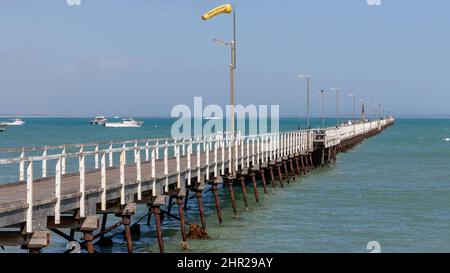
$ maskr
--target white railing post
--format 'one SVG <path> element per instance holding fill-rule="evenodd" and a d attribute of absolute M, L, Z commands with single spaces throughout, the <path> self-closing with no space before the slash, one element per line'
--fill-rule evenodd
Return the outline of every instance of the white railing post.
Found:
<path fill-rule="evenodd" d="M 27 194 L 26 199 L 28 207 L 27 209 L 26 226 L 26 232 L 29 233 L 33 232 L 33 222 L 32 224 L 33 216 L 33 161 L 29 161 L 27 169 Z"/>
<path fill-rule="evenodd" d="M 122 150 L 120 154 L 120 182 L 121 186 L 120 199 L 121 205 L 125 205 L 125 174 L 126 156 L 126 144 L 123 144 Z"/>
<path fill-rule="evenodd" d="M 152 196 L 156 196 L 156 169 L 155 171 L 156 166 L 155 161 L 156 163 L 156 150 L 157 145 L 152 149 L 151 156 L 151 177 L 153 178 L 152 189 Z"/>
<path fill-rule="evenodd" d="M 85 217 L 85 157 L 83 153 L 84 152 L 80 152 L 79 161 L 79 167 L 80 187 L 80 217 L 83 218 Z"/>
<path fill-rule="evenodd" d="M 210 159 L 209 161 L 210 155 L 210 142 L 208 141 L 204 144 L 206 144 L 206 154 L 205 158 L 206 168 L 206 178 L 207 182 L 209 180 L 210 164 Z M 210 136 L 209 138 L 211 138 Z"/>
<path fill-rule="evenodd" d="M 222 133 L 220 137 L 221 147 L 221 158 L 222 162 L 221 169 L 221 175 L 224 175 L 225 169 L 225 144 L 223 139 L 223 135 Z"/>
<path fill-rule="evenodd" d="M 42 176 L 43 178 L 47 177 L 47 146 L 46 148 L 45 146 L 44 151 L 42 155 L 43 159 L 42 162 Z"/>
<path fill-rule="evenodd" d="M 61 154 L 62 155 L 61 160 L 61 174 L 64 175 L 66 174 L 66 148 L 64 147 Z"/>
<path fill-rule="evenodd" d="M 101 210 L 104 211 L 106 210 L 106 169 L 106 155 L 103 151 L 101 159 L 101 185 L 102 189 L 101 200 Z"/>
<path fill-rule="evenodd" d="M 250 166 L 250 149 L 249 145 L 250 145 L 249 141 L 249 137 L 247 137 L 246 142 L 246 149 L 247 159 L 246 157 L 247 161 L 246 159 L 247 162 L 246 167 L 249 168 Z"/>
<path fill-rule="evenodd" d="M 179 144 L 174 144 L 177 145 L 173 147 L 176 147 L 175 151 L 176 155 L 176 162 L 177 180 L 177 189 L 181 189 L 181 177 L 180 170 L 181 172 L 180 161 L 180 149 Z M 184 148 L 184 144 L 182 144 L 183 146 Z"/>
<path fill-rule="evenodd" d="M 235 145 L 235 169 L 236 173 L 238 171 L 239 163 L 239 147 L 240 135 L 238 131 L 235 138 L 234 147 Z"/>
<path fill-rule="evenodd" d="M 186 154 L 186 149 L 185 138 L 183 138 L 182 141 L 182 156 L 185 156 Z"/>
<path fill-rule="evenodd" d="M 265 134 L 262 136 L 263 142 L 263 153 L 262 162 L 265 163 L 266 163 L 267 160 L 268 142 L 267 134 Z"/>
<path fill-rule="evenodd" d="M 252 165 L 256 165 L 255 158 L 255 136 L 252 136 L 251 144 L 252 148 Z"/>
<path fill-rule="evenodd" d="M 244 169 L 245 168 L 245 164 L 244 147 L 244 138 L 240 136 L 240 142 L 239 140 L 241 155 L 241 169 Z"/>
<path fill-rule="evenodd" d="M 19 172 L 19 181 L 25 181 L 25 170 L 24 153 L 24 149 L 22 149 L 22 151 L 20 155 Z"/>
<path fill-rule="evenodd" d="M 55 171 L 55 198 L 56 200 L 54 209 L 55 215 L 55 219 L 54 217 L 55 224 L 60 224 L 61 208 L 61 159 L 60 157 L 57 161 Z"/>
<path fill-rule="evenodd" d="M 150 160 L 149 147 L 149 143 L 150 142 L 146 141 L 145 146 L 145 160 L 146 162 Z"/>
<path fill-rule="evenodd" d="M 159 160 L 159 141 L 157 141 L 156 144 L 156 160 Z"/>
<path fill-rule="evenodd" d="M 169 186 L 168 169 L 168 141 L 166 140 L 164 148 L 164 166 L 165 184 L 165 192 L 167 193 L 169 190 Z"/>
<path fill-rule="evenodd" d="M 113 150 L 113 146 L 114 145 L 110 144 L 109 149 L 109 167 L 113 167 L 113 153 L 112 148 Z"/>
<path fill-rule="evenodd" d="M 189 143 L 187 147 L 187 168 L 188 172 L 187 185 L 190 186 L 191 184 L 191 164 L 192 146 L 192 138 L 190 138 L 189 141 Z"/>
<path fill-rule="evenodd" d="M 215 138 L 214 145 L 214 177 L 215 179 L 218 175 L 218 147 L 220 140 L 219 141 L 219 136 L 217 133 Z"/>
<path fill-rule="evenodd" d="M 137 160 L 137 149 L 138 145 L 137 140 L 134 145 L 135 150 L 134 148 L 133 152 L 134 150 L 134 161 L 136 164 Z"/>
<path fill-rule="evenodd" d="M 138 185 L 137 195 L 137 199 L 140 200 L 142 199 L 142 184 L 141 186 L 142 181 L 141 162 L 141 150 L 139 146 L 136 151 L 136 178 Z"/>
<path fill-rule="evenodd" d="M 200 137 L 198 137 L 197 140 L 197 182 L 200 182 L 201 176 L 201 171 L 200 167 L 201 161 L 201 146 Z"/>
<path fill-rule="evenodd" d="M 260 162 L 260 138 L 258 134 L 256 141 L 257 141 L 256 143 L 257 159 L 256 164 L 259 164 Z"/>
<path fill-rule="evenodd" d="M 229 135 L 227 133 L 228 153 L 228 157 L 229 161 L 228 166 L 229 167 L 228 170 L 230 175 L 232 172 L 232 167 L 233 169 L 232 162 L 232 149 Z"/>
<path fill-rule="evenodd" d="M 99 167 L 99 147 L 100 146 L 96 145 L 95 150 L 95 154 L 94 158 L 95 156 L 94 162 L 95 160 L 95 169 L 98 169 Z"/>

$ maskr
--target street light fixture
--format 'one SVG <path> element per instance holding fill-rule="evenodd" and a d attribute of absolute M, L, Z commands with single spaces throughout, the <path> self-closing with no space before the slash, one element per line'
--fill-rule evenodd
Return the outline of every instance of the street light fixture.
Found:
<path fill-rule="evenodd" d="M 325 124 L 324 107 L 324 95 L 325 91 L 323 89 L 317 93 L 321 94 L 321 109 L 322 123 L 322 127 L 325 128 Z"/>
<path fill-rule="evenodd" d="M 230 125 L 232 133 L 231 141 L 235 140 L 234 139 L 235 129 L 235 101 L 234 78 L 234 71 L 236 68 L 236 17 L 235 10 L 230 4 L 226 4 L 217 7 L 209 11 L 202 16 L 202 20 L 208 20 L 222 13 L 231 13 L 232 11 L 233 17 L 232 21 L 233 35 L 233 40 L 229 42 L 221 41 L 223 40 L 214 39 L 213 41 L 219 44 L 226 46 L 230 46 L 231 52 L 230 75 Z M 230 175 L 235 176 L 234 168 L 232 168 L 234 159 L 233 158 L 234 151 L 232 149 L 232 155 L 230 167 L 232 171 Z"/>
<path fill-rule="evenodd" d="M 361 118 L 364 123 L 365 121 L 365 106 L 364 101 L 365 103 L 364 99 L 360 99 L 361 107 Z"/>
<path fill-rule="evenodd" d="M 298 77 L 302 79 L 306 79 L 307 89 L 307 128 L 310 129 L 310 75 L 298 74 Z"/>
<path fill-rule="evenodd" d="M 340 123 L 339 120 L 339 94 L 340 88 L 335 87 L 331 87 L 330 90 L 335 91 L 336 91 L 336 124 L 338 127 Z"/>

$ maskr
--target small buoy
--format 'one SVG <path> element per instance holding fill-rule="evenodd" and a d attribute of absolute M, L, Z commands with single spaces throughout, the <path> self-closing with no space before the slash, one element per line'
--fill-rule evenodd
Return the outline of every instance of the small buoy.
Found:
<path fill-rule="evenodd" d="M 155 125 L 154 128 L 155 126 L 155 128 L 159 126 Z"/>
<path fill-rule="evenodd" d="M 447 138 L 442 139 L 446 142 L 449 142 L 450 140 L 450 138 L 447 137 Z"/>

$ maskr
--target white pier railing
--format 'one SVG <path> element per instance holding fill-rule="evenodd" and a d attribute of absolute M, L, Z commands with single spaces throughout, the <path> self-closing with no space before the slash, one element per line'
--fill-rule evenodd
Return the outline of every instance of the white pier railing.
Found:
<path fill-rule="evenodd" d="M 65 175 L 71 174 L 79 176 L 79 186 L 72 190 L 79 194 L 80 218 L 85 216 L 87 173 L 92 172 L 100 172 L 101 209 L 106 210 L 108 182 L 107 174 L 108 168 L 118 168 L 120 184 L 120 203 L 125 205 L 126 199 L 126 171 L 132 169 L 136 176 L 134 183 L 138 183 L 137 192 L 137 200 L 142 199 L 142 189 L 141 185 L 144 180 L 152 182 L 152 194 L 156 196 L 157 182 L 162 181 L 164 192 L 169 191 L 169 176 L 176 175 L 177 188 L 180 188 L 182 175 L 190 186 L 192 177 L 200 177 L 201 169 L 206 175 L 206 179 L 210 179 L 210 172 L 216 177 L 225 174 L 226 169 L 225 164 L 235 164 L 227 167 L 229 172 L 269 161 L 295 153 L 301 153 L 306 154 L 313 151 L 313 144 L 314 136 L 311 130 L 295 131 L 244 136 L 240 134 L 220 133 L 208 136 L 195 137 L 187 139 L 149 139 L 126 141 L 79 144 L 5 149 L 0 149 L 0 155 L 6 155 L 17 154 L 12 157 L 0 158 L 0 166 L 12 166 L 18 170 L 18 180 L 26 182 L 26 203 L 28 207 L 26 221 L 27 232 L 32 232 L 33 204 L 37 201 L 33 191 L 36 180 L 49 180 L 55 182 L 48 190 L 56 200 L 54 204 L 55 222 L 60 223 L 62 193 L 61 190 Z M 145 178 L 143 174 L 143 163 L 147 164 Z M 131 156 L 132 162 L 126 159 Z M 73 166 L 69 169 L 69 163 Z"/>

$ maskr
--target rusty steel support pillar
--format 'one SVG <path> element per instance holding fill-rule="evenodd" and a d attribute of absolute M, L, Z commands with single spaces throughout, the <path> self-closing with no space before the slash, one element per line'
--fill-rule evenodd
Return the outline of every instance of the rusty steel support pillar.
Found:
<path fill-rule="evenodd" d="M 268 194 L 267 185 L 264 172 L 264 169 L 260 169 L 261 180 L 262 180 L 264 192 L 266 194 Z"/>
<path fill-rule="evenodd" d="M 300 176 L 301 175 L 299 163 L 299 158 L 297 157 L 295 157 L 296 167 L 297 176 Z"/>
<path fill-rule="evenodd" d="M 82 220 L 82 224 L 81 222 L 80 230 L 83 234 L 83 239 L 86 243 L 86 246 L 88 253 L 93 253 L 95 252 L 94 248 L 93 243 L 94 238 L 93 233 L 96 229 L 98 229 L 99 224 L 99 220 L 98 216 L 89 216 L 83 219 Z"/>
<path fill-rule="evenodd" d="M 217 212 L 218 221 L 221 226 L 222 224 L 222 214 L 219 201 L 217 185 L 216 183 L 213 183 L 212 188 L 212 192 L 214 196 L 216 210 Z"/>
<path fill-rule="evenodd" d="M 187 188 L 186 191 L 186 198 L 184 200 L 184 210 L 188 210 L 189 193 L 190 192 L 189 188 Z"/>
<path fill-rule="evenodd" d="M 293 164 L 293 160 L 291 159 L 289 159 L 289 164 L 291 171 L 291 176 L 294 177 L 295 177 L 295 172 Z"/>
<path fill-rule="evenodd" d="M 313 159 L 312 153 L 310 153 L 309 156 L 310 162 L 313 169 L 315 166 Z"/>
<path fill-rule="evenodd" d="M 153 206 L 153 213 L 155 216 L 156 228 L 158 241 L 160 252 L 160 253 L 164 253 L 164 245 L 162 237 L 162 232 L 160 214 L 160 206 Z"/>
<path fill-rule="evenodd" d="M 305 163 L 304 156 L 301 156 L 300 159 L 301 159 L 301 163 L 303 174 L 304 175 L 306 175 L 306 168 Z"/>
<path fill-rule="evenodd" d="M 254 172 L 251 172 L 250 177 L 251 175 L 253 185 L 254 193 L 256 202 L 259 202 L 259 195 L 257 187 L 256 179 L 255 174 Z"/>
<path fill-rule="evenodd" d="M 196 195 L 198 206 L 199 212 L 202 228 L 202 229 L 206 231 L 206 223 L 204 215 L 203 200 L 202 198 L 203 186 L 199 186 L 196 191 Z"/>
<path fill-rule="evenodd" d="M 164 253 L 164 244 L 162 236 L 161 217 L 161 213 L 160 206 L 164 205 L 165 203 L 165 196 L 163 195 L 157 195 L 155 200 L 153 201 L 152 206 L 152 210 L 155 217 L 156 229 L 157 236 L 160 253 Z"/>
<path fill-rule="evenodd" d="M 282 163 L 284 168 L 286 179 L 287 179 L 287 183 L 289 184 L 290 178 L 288 171 L 287 163 L 284 159 Z"/>
<path fill-rule="evenodd" d="M 282 171 L 281 173 L 281 168 L 280 164 L 277 164 L 277 167 L 279 179 L 281 188 L 284 188 L 283 182 Z"/>
<path fill-rule="evenodd" d="M 246 209 L 248 209 L 248 202 L 246 189 L 245 184 L 245 178 L 244 176 L 240 176 L 240 180 L 239 178 L 241 184 L 243 196 L 244 204 Z"/>
<path fill-rule="evenodd" d="M 233 214 L 233 218 L 237 218 L 238 217 L 237 212 L 235 199 L 233 187 L 233 179 L 231 178 L 229 178 L 227 182 L 227 185 L 230 192 L 230 199 L 232 204 Z"/>
<path fill-rule="evenodd" d="M 122 222 L 121 222 L 124 227 L 125 231 L 125 238 L 127 243 L 127 247 L 128 253 L 132 253 L 133 251 L 133 247 L 131 235 L 130 226 L 131 221 L 130 216 L 127 215 L 123 215 L 122 218 Z"/>
<path fill-rule="evenodd" d="M 180 220 L 180 226 L 182 238 L 182 242 L 181 245 L 183 249 L 188 249 L 189 247 L 189 245 L 187 241 L 186 229 L 185 228 L 184 208 L 183 196 L 179 195 L 176 198 L 176 202 L 177 202 Z M 184 196 L 184 198 L 188 198 L 186 197 Z"/>
<path fill-rule="evenodd" d="M 277 187 L 276 186 L 276 182 L 274 177 L 273 168 L 272 166 L 269 166 L 269 170 L 271 182 L 273 188 Z"/>

